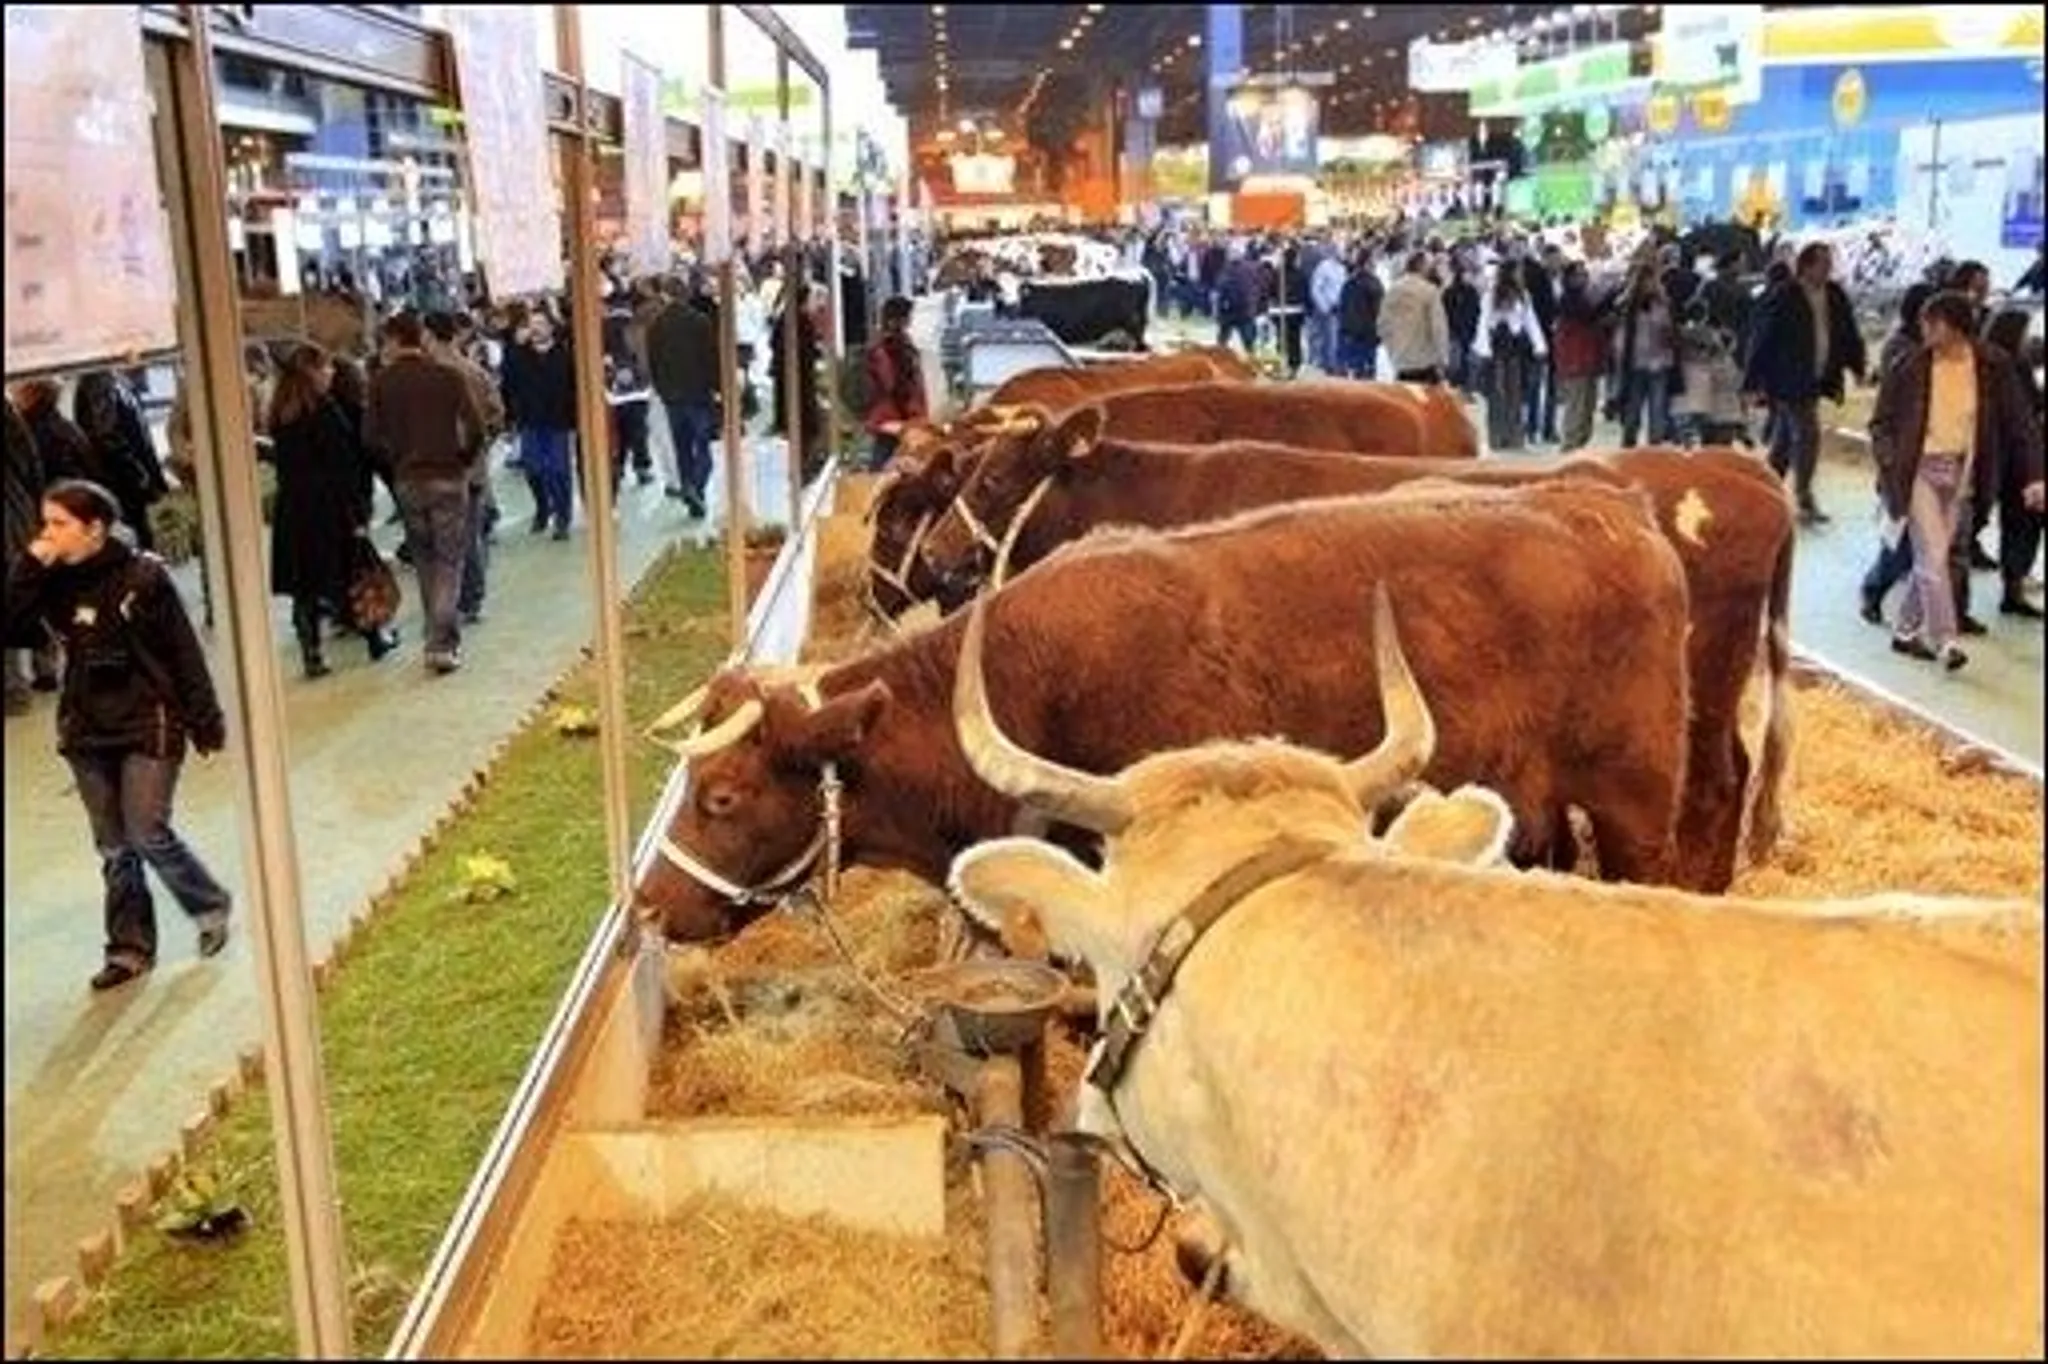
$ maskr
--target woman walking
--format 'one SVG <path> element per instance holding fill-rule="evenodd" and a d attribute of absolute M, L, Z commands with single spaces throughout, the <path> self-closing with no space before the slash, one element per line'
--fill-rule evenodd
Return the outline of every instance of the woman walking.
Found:
<path fill-rule="evenodd" d="M 200 956 L 215 957 L 227 943 L 231 896 L 171 826 L 173 795 L 188 743 L 204 756 L 224 747 L 225 724 L 195 631 L 162 560 L 134 550 L 116 531 L 120 507 L 109 490 L 85 480 L 63 480 L 44 491 L 40 532 L 12 566 L 5 594 L 6 642 L 32 646 L 49 630 L 62 638 L 68 661 L 57 717 L 58 749 L 70 764 L 102 863 L 105 931 L 104 965 L 90 980 L 95 991 L 116 988 L 151 970 L 157 954 L 157 926 L 145 863 L 196 924 Z"/>
<path fill-rule="evenodd" d="M 357 556 L 356 541 L 368 534 L 373 502 L 371 467 L 360 438 L 360 430 L 333 392 L 336 369 L 331 355 L 321 346 L 306 343 L 292 351 L 275 386 L 268 421 L 277 480 L 271 547 L 271 586 L 273 593 L 291 597 L 293 625 L 305 678 L 317 679 L 330 673 L 322 648 L 323 618 L 347 619 L 350 583 Z M 371 661 L 381 660 L 396 644 L 387 629 L 365 632 Z"/>
<path fill-rule="evenodd" d="M 1488 444 L 1491 452 L 1520 451 L 1526 447 L 1526 391 L 1537 365 L 1548 354 L 1542 328 L 1529 301 L 1516 264 L 1505 260 L 1496 270 L 1494 284 L 1487 294 L 1472 353 L 1482 366 L 1484 391 L 1487 399 Z"/>
<path fill-rule="evenodd" d="M 1670 407 L 1671 384 L 1676 375 L 1676 323 L 1653 256 L 1645 256 L 1636 262 L 1618 306 L 1620 322 L 1617 332 L 1616 372 L 1620 378 L 1619 417 L 1622 430 L 1621 447 L 1632 448 L 1643 438 L 1655 444 L 1666 439 Z"/>

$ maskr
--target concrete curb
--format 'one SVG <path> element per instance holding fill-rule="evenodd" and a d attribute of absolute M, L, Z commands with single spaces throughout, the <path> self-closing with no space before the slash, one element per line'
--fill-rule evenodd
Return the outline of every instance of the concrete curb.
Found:
<path fill-rule="evenodd" d="M 76 1243 L 77 1273 L 46 1279 L 34 1289 L 30 1340 L 9 1344 L 7 1358 L 31 1358 L 41 1346 L 59 1336 L 87 1308 L 131 1242 L 152 1225 L 155 1208 L 180 1174 L 197 1160 L 241 1099 L 264 1084 L 265 1052 L 260 1042 L 241 1049 L 235 1069 L 207 1089 L 205 1107 L 189 1116 L 180 1126 L 178 1146 L 164 1150 L 115 1194 L 109 1223 Z M 506 756 L 515 738 L 543 720 L 580 671 L 592 664 L 593 650 L 586 643 L 568 665 L 512 723 L 429 826 L 393 863 L 366 902 L 349 917 L 324 954 L 311 962 L 315 992 L 324 996 L 336 981 L 341 965 L 395 901 L 396 895 L 424 858 L 452 836 L 459 820 L 468 814 Z"/>

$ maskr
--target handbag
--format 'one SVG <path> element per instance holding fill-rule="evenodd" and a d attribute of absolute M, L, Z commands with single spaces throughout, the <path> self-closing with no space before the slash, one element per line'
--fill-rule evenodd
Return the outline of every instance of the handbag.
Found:
<path fill-rule="evenodd" d="M 360 630 L 382 629 L 395 619 L 402 600 L 401 590 L 395 571 L 367 536 L 359 535 L 352 542 L 348 597 L 350 617 Z"/>

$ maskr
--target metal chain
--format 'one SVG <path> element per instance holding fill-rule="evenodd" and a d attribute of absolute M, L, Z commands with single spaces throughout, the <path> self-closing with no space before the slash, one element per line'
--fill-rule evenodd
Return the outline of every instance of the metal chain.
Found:
<path fill-rule="evenodd" d="M 907 1027 L 921 1021 L 923 1015 L 888 993 L 862 968 L 839 931 L 823 899 L 807 886 L 790 897 L 786 903 L 793 912 L 809 915 L 820 925 L 832 945 L 856 979 L 885 1010 Z"/>

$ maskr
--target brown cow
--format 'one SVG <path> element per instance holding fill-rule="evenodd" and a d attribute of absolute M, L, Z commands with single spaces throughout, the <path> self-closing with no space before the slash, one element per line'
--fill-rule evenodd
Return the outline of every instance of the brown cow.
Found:
<path fill-rule="evenodd" d="M 1454 390 L 1443 386 L 1353 381 L 1216 384 L 1155 388 L 1111 395 L 1103 399 L 1108 434 L 1129 440 L 1195 445 L 1253 439 L 1305 449 L 1427 458 L 1477 458 L 1479 450 L 1477 434 Z"/>
<path fill-rule="evenodd" d="M 1547 852 L 1568 806 L 1587 811 L 1606 874 L 1649 882 L 1669 879 L 1685 742 L 1684 583 L 1681 566 L 1636 492 L 1564 483 L 1513 490 L 1443 488 L 1425 499 L 1355 498 L 1274 508 L 1212 527 L 1100 536 L 1025 573 L 990 598 L 990 688 L 1004 730 L 1058 761 L 1096 773 L 1116 772 L 1143 755 L 1223 736 L 1278 734 L 1332 752 L 1364 751 L 1380 737 L 1372 653 L 1359 619 L 1376 583 L 1387 582 L 1406 606 L 1408 649 L 1439 713 L 1442 740 L 1430 775 L 1441 786 L 1482 780 L 1507 796 L 1519 823 L 1521 859 Z M 701 712 L 711 729 L 686 744 L 690 789 L 640 895 L 678 941 L 710 940 L 738 928 L 819 867 L 842 860 L 907 869 L 937 883 L 959 850 L 1008 831 L 1017 807 L 973 778 L 954 736 L 950 700 L 964 617 L 819 672 L 815 705 L 796 687 L 729 670 L 710 683 Z"/>
<path fill-rule="evenodd" d="M 1793 510 L 1781 482 L 1758 460 L 1736 449 L 1645 448 L 1564 459 L 1497 461 L 1356 459 L 1249 442 L 1201 447 L 1146 446 L 1102 437 L 1100 415 L 1085 409 L 1038 438 L 1016 437 L 993 442 L 947 514 L 931 525 L 923 540 L 924 573 L 944 611 L 958 608 L 988 577 L 1005 536 L 1007 572 L 1027 567 L 1100 525 L 1166 528 L 1203 523 L 1274 503 L 1379 492 L 1428 476 L 1503 488 L 1572 477 L 1643 489 L 1652 498 L 1661 526 L 1686 568 L 1691 626 L 1687 649 L 1692 707 L 1685 801 L 1679 825 L 1680 886 L 1718 893 L 1733 881 L 1750 766 L 1740 731 L 1740 702 L 1753 669 L 1759 637 L 1765 639 L 1771 703 L 1751 824 L 1750 855 L 1760 859 L 1774 846 L 1781 822 L 1780 789 L 1789 747 L 1789 604 L 1794 538 Z M 1030 514 L 1013 527 L 1017 508 L 1029 504 Z"/>
<path fill-rule="evenodd" d="M 1029 370 L 1008 379 L 991 394 L 986 405 L 996 409 L 1029 405 L 1040 407 L 1056 418 L 1111 393 L 1147 387 L 1208 382 L 1250 381 L 1258 374 L 1252 365 L 1227 347 L 1201 347 L 1124 362 L 1083 368 L 1048 367 Z"/>

